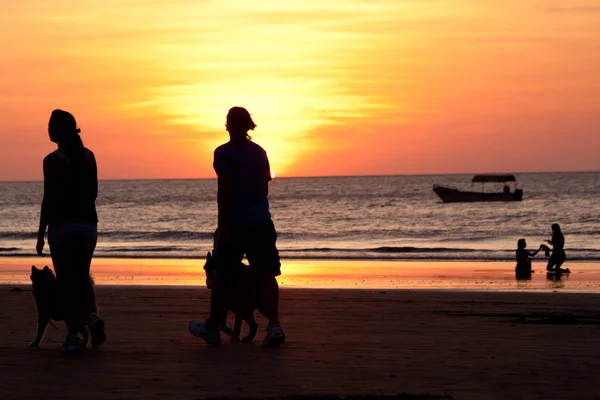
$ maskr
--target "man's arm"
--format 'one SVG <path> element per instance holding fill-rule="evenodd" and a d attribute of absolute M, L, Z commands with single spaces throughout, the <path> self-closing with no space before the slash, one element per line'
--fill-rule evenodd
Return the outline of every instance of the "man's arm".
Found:
<path fill-rule="evenodd" d="M 228 171 L 223 173 L 218 176 L 218 189 L 217 193 L 218 213 L 218 226 L 220 230 L 225 229 L 231 212 L 231 206 L 233 194 L 232 179 L 231 175 Z"/>
<path fill-rule="evenodd" d="M 265 181 L 265 194 L 268 198 L 269 192 L 269 183 L 272 179 L 270 165 L 268 158 L 265 151 L 266 168 Z"/>
<path fill-rule="evenodd" d="M 218 177 L 217 199 L 218 209 L 218 227 L 221 233 L 227 230 L 227 225 L 231 212 L 233 197 L 233 179 L 231 169 L 231 165 L 232 163 L 230 157 L 224 152 L 222 148 L 217 148 L 214 153 L 213 167 Z"/>

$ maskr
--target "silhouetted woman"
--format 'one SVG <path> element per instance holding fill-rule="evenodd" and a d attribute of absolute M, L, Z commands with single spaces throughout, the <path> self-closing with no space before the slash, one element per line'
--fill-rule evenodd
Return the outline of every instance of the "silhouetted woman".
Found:
<path fill-rule="evenodd" d="M 267 334 L 261 345 L 266 346 L 277 346 L 285 341 L 285 335 L 280 325 L 278 315 L 279 291 L 276 276 L 280 275 L 280 261 L 276 242 L 277 236 L 269 210 L 268 191 L 271 175 L 268 157 L 264 149 L 252 141 L 247 131 L 253 130 L 256 126 L 247 110 L 241 107 L 232 107 L 227 114 L 226 125 L 230 140 L 215 150 L 213 166 L 218 178 L 218 232 L 215 236 L 214 256 L 221 270 L 230 271 L 239 266 L 245 253 L 250 265 L 252 284 L 255 284 L 266 304 L 261 311 L 268 320 Z M 215 280 L 212 289 L 210 318 L 203 323 L 190 320 L 189 329 L 192 334 L 212 344 L 218 344 L 220 340 L 219 326 L 224 324 L 228 310 L 226 297 L 228 278 L 221 276 Z"/>
<path fill-rule="evenodd" d="M 566 259 L 566 255 L 564 249 L 565 240 L 560 228 L 559 224 L 556 223 L 552 225 L 552 236 L 551 240 L 546 241 L 553 246 L 552 253 L 548 262 L 547 267 L 547 271 L 555 271 L 556 273 L 565 272 L 571 272 L 567 269 L 563 270 L 560 268 Z"/>
<path fill-rule="evenodd" d="M 518 239 L 518 248 L 516 254 L 517 264 L 515 270 L 517 278 L 530 278 L 532 270 L 531 262 L 531 258 L 537 255 L 537 254 L 541 249 L 541 247 L 536 250 L 537 251 L 531 252 L 526 249 L 527 244 L 525 239 Z"/>
<path fill-rule="evenodd" d="M 64 313 L 65 321 L 69 333 L 62 347 L 64 351 L 81 351 L 82 338 L 78 335 L 88 326 L 92 336 L 92 346 L 98 346 L 105 342 L 104 323 L 97 315 L 94 290 L 89 275 L 91 263 L 97 240 L 97 216 L 95 202 L 98 191 L 97 166 L 94 154 L 83 145 L 75 119 L 72 114 L 61 110 L 54 110 L 51 115 L 48 126 L 49 139 L 58 145 L 58 149 L 46 156 L 43 163 L 44 181 L 44 192 L 36 250 L 39 255 L 43 255 L 45 231 L 48 227 L 48 242 L 59 288 L 59 303 Z"/>

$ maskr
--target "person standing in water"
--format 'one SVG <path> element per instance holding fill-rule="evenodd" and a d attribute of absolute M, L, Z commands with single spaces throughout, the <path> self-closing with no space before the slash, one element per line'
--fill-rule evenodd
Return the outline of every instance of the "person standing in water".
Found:
<path fill-rule="evenodd" d="M 518 239 L 518 248 L 516 252 L 516 256 L 517 264 L 515 270 L 517 278 L 530 278 L 532 273 L 531 258 L 536 256 L 541 249 L 541 245 L 536 251 L 532 252 L 526 249 L 527 245 L 525 239 Z"/>
<path fill-rule="evenodd" d="M 63 351 L 82 351 L 82 339 L 79 335 L 88 325 L 92 338 L 92 346 L 100 346 L 106 339 L 103 320 L 98 317 L 97 313 L 94 289 L 89 276 L 91 262 L 97 240 L 97 214 L 95 204 L 98 192 L 97 166 L 94 154 L 83 145 L 74 116 L 68 112 L 61 110 L 54 110 L 51 115 L 48 126 L 49 139 L 58 145 L 58 149 L 45 157 L 43 162 L 44 190 L 36 249 L 38 255 L 43 256 L 45 231 L 48 227 L 48 242 L 57 279 L 60 305 L 64 311 L 68 334 L 62 347 Z"/>
<path fill-rule="evenodd" d="M 561 269 L 562 264 L 566 261 L 566 254 L 564 248 L 565 240 L 560 227 L 556 222 L 552 226 L 552 236 L 551 240 L 547 240 L 548 243 L 553 246 L 551 255 L 547 265 L 547 271 L 553 271 L 556 273 L 568 273 L 571 271 L 568 269 Z"/>
<path fill-rule="evenodd" d="M 266 152 L 262 147 L 252 141 L 247 131 L 254 130 L 256 126 L 247 110 L 241 107 L 232 107 L 226 116 L 226 126 L 230 140 L 215 150 L 213 166 L 218 178 L 217 202 L 218 206 L 218 230 L 215 236 L 214 255 L 221 271 L 230 271 L 239 266 L 245 254 L 250 265 L 252 284 L 255 284 L 265 300 L 266 306 L 262 311 L 268 320 L 267 334 L 262 342 L 263 346 L 278 346 L 285 341 L 286 336 L 280 325 L 278 312 L 279 302 L 279 289 L 276 277 L 281 274 L 279 253 L 276 244 L 277 234 L 270 215 L 268 197 L 271 174 L 269 162 Z M 210 344 L 219 344 L 221 340 L 219 326 L 224 325 L 228 310 L 226 296 L 229 284 L 226 272 L 214 281 L 211 294 L 210 317 L 204 322 L 190 321 L 188 328 L 191 334 L 204 340 Z"/>

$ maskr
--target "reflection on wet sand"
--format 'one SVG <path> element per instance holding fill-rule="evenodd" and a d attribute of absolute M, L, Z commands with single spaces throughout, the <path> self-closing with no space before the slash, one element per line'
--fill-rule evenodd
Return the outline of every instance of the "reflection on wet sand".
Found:
<path fill-rule="evenodd" d="M 282 275 L 278 278 L 282 288 L 393 289 L 478 290 L 491 291 L 530 291 L 553 290 L 600 293 L 600 263 L 569 263 L 575 272 L 570 274 L 562 274 L 558 277 L 535 273 L 525 279 L 515 279 L 514 262 L 430 261 L 299 260 L 283 259 L 282 264 Z M 91 270 L 98 285 L 116 285 L 205 286 L 205 274 L 202 268 L 203 259 L 117 259 L 95 258 Z M 38 258 L 0 258 L 0 284 L 29 284 L 29 274 L 32 264 L 40 267 L 51 264 L 51 260 Z"/>
<path fill-rule="evenodd" d="M 565 281 L 569 280 L 570 274 L 571 273 L 559 273 L 549 272 L 546 274 L 546 278 L 548 282 L 548 287 L 552 289 L 566 288 Z"/>

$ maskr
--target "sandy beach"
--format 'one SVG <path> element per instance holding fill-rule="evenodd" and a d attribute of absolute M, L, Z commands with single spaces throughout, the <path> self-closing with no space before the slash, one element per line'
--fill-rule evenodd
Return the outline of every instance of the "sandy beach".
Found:
<path fill-rule="evenodd" d="M 224 342 L 218 349 L 207 345 L 187 333 L 187 320 L 203 317 L 208 309 L 208 291 L 200 288 L 103 286 L 97 287 L 101 312 L 107 323 L 108 342 L 99 349 L 88 349 L 82 354 L 61 354 L 58 350 L 65 333 L 63 323 L 57 324 L 59 331 L 50 327 L 40 348 L 29 348 L 28 344 L 35 334 L 36 313 L 29 286 L 21 285 L 22 292 L 0 285 L 0 391 L 2 399 L 127 399 L 272 397 L 291 395 L 312 395 L 407 394 L 460 399 L 590 399 L 600 397 L 600 388 L 594 381 L 600 366 L 600 350 L 597 345 L 600 329 L 600 294 L 471 292 L 465 291 L 282 289 L 281 315 L 289 340 L 280 349 L 261 349 L 257 341 L 252 345 Z M 261 328 L 258 339 L 264 334 L 265 320 L 259 317 Z"/>

